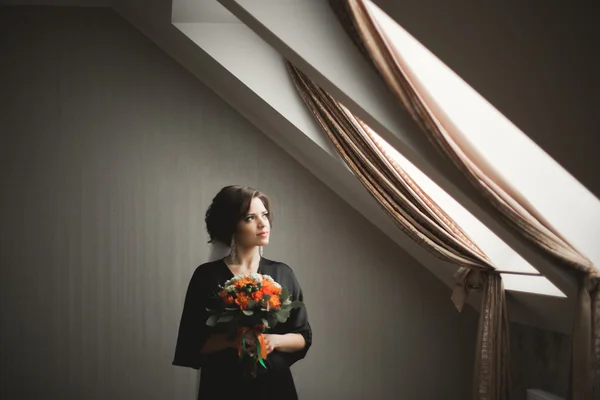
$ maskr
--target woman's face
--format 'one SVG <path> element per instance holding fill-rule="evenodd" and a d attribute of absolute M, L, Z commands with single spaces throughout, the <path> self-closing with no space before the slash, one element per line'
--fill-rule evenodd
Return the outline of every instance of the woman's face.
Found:
<path fill-rule="evenodd" d="M 246 215 L 238 224 L 236 235 L 236 243 L 242 247 L 265 246 L 269 243 L 270 225 L 268 218 L 268 212 L 260 199 L 256 197 L 251 200 L 250 206 Z"/>

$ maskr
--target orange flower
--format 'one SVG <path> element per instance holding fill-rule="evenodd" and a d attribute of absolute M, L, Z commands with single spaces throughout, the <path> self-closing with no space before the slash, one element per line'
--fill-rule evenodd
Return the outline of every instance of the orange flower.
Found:
<path fill-rule="evenodd" d="M 248 302 L 250 299 L 250 298 L 247 294 L 243 293 L 238 293 L 235 303 L 241 308 L 239 309 L 245 310 L 248 306 Z"/>
<path fill-rule="evenodd" d="M 281 304 L 281 302 L 278 296 L 277 295 L 273 295 L 269 300 L 268 302 L 269 304 L 269 308 L 280 308 Z"/>
<path fill-rule="evenodd" d="M 263 292 L 259 291 L 257 291 L 252 293 L 252 298 L 256 301 L 258 301 L 262 299 L 263 297 Z"/>
<path fill-rule="evenodd" d="M 243 288 L 247 283 L 245 279 L 241 279 L 234 283 L 234 285 L 238 290 Z"/>
<path fill-rule="evenodd" d="M 269 284 L 265 285 L 262 286 L 264 287 L 260 290 L 265 294 L 274 295 L 279 295 L 281 292 L 281 290 L 273 285 L 273 284 L 269 282 Z"/>
<path fill-rule="evenodd" d="M 228 305 L 233 303 L 234 301 L 233 296 L 230 295 L 225 297 L 224 296 L 223 300 L 225 304 L 229 304 Z"/>

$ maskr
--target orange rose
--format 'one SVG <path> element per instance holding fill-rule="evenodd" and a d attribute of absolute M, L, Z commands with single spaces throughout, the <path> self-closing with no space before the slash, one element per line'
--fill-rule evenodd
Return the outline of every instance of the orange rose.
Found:
<path fill-rule="evenodd" d="M 253 292 L 252 295 L 253 300 L 258 301 L 262 299 L 263 297 L 263 292 L 259 291 L 255 291 L 257 292 Z"/>
<path fill-rule="evenodd" d="M 236 281 L 234 284 L 234 286 L 238 289 L 242 289 L 245 285 L 244 279 L 243 279 Z"/>
<path fill-rule="evenodd" d="M 268 302 L 270 308 L 280 308 L 281 304 L 281 302 L 278 296 L 275 295 L 271 297 Z"/>
<path fill-rule="evenodd" d="M 275 295 L 279 295 L 281 292 L 281 290 L 271 284 L 272 285 L 263 286 L 263 288 L 261 289 L 264 294 Z"/>
<path fill-rule="evenodd" d="M 263 293 L 264 294 L 272 295 L 276 293 L 275 292 L 276 288 L 271 284 L 263 285 L 263 286 L 261 290 Z"/>
<path fill-rule="evenodd" d="M 241 308 L 239 309 L 245 310 L 248 306 L 248 302 L 250 299 L 250 297 L 244 293 L 238 293 L 236 300 L 235 298 L 235 303 Z"/>
<path fill-rule="evenodd" d="M 234 301 L 233 296 L 230 295 L 225 297 L 224 296 L 223 300 L 225 304 L 229 304 L 228 305 L 233 303 Z"/>

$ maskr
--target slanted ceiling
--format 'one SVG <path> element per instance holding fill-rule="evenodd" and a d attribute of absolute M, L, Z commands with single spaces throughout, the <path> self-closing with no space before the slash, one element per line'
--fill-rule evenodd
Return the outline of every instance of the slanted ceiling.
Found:
<path fill-rule="evenodd" d="M 566 7 L 563 1 L 526 2 L 511 0 L 499 2 L 483 2 L 476 0 L 464 0 L 449 2 L 437 0 L 402 1 L 394 0 L 371 0 L 400 24 L 487 99 L 595 195 L 600 198 L 600 181 L 596 173 L 598 164 L 595 151 L 598 147 L 595 129 L 593 123 L 598 104 L 597 90 L 599 86 L 595 54 L 600 45 L 594 2 L 579 2 L 576 7 Z"/>
<path fill-rule="evenodd" d="M 327 26 L 330 34 L 339 37 L 341 31 L 324 0 L 221 0 L 173 0 L 55 1 L 18 1 L 17 3 L 84 6 L 109 4 L 120 14 L 239 111 L 284 150 L 304 166 L 450 287 L 455 268 L 436 259 L 402 234 L 364 190 L 338 157 L 294 91 L 284 66 L 282 55 L 291 60 L 314 80 L 337 97 L 353 112 L 362 118 L 423 171 L 561 290 L 568 298 L 549 297 L 518 292 L 509 292 L 510 319 L 539 327 L 570 333 L 573 304 L 576 287 L 573 277 L 563 272 L 495 220 L 489 206 L 478 200 L 470 186 L 441 156 L 430 150 L 415 131 L 410 119 L 398 112 L 394 101 L 364 60 L 348 49 L 352 46 L 346 38 L 329 43 L 330 55 L 310 52 L 317 37 L 308 35 L 314 26 Z M 460 23 L 453 24 L 452 11 L 460 10 L 458 21 L 483 7 L 473 0 L 441 10 L 450 5 L 429 1 L 376 1 L 381 7 L 410 31 L 518 125 L 596 195 L 600 192 L 598 181 L 592 178 L 595 161 L 590 140 L 592 115 L 575 106 L 584 103 L 580 98 L 574 101 L 565 79 L 580 79 L 562 74 L 549 81 L 542 75 L 520 73 L 519 65 L 507 68 L 526 54 L 542 64 L 548 60 L 525 46 L 501 46 L 502 30 L 489 29 L 488 19 L 496 24 L 509 22 L 526 30 L 530 22 L 508 4 L 501 10 L 502 20 L 498 22 L 498 10 L 480 14 L 479 24 L 470 23 L 467 33 L 490 43 L 489 53 L 477 52 L 464 45 L 466 32 Z M 562 123 L 572 122 L 578 129 L 571 131 L 568 146 L 555 144 L 557 128 L 539 120 L 549 106 L 555 113 L 562 104 Z M 507 72 L 517 82 L 529 81 L 530 85 L 519 85 L 515 92 L 523 101 L 510 102 L 510 85 L 500 83 Z M 548 101 L 548 95 L 541 96 L 536 89 L 553 86 L 563 95 Z M 501 51 L 503 64 L 493 57 L 479 58 L 483 54 L 490 55 L 494 50 Z M 335 61 L 351 65 L 350 70 L 336 69 Z M 566 46 L 576 37 L 567 34 L 560 43 Z M 298 26 L 299 20 L 307 35 L 285 26 Z M 572 59 L 573 69 L 580 68 L 580 59 Z M 568 69 L 563 62 L 558 72 Z M 432 22 L 418 24 L 418 18 Z M 477 298 L 470 303 L 477 309 Z M 552 31 L 555 35 L 558 28 L 552 25 Z"/>

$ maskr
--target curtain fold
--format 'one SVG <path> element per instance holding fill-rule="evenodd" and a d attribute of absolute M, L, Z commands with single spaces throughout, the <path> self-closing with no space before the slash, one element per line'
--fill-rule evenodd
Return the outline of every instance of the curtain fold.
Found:
<path fill-rule="evenodd" d="M 475 386 L 474 390 L 482 400 L 509 400 L 509 394 L 509 344 L 508 323 L 505 296 L 501 278 L 487 256 L 445 212 L 429 197 L 421 189 L 387 152 L 383 142 L 367 125 L 290 63 L 287 62 L 288 69 L 299 94 L 346 164 L 383 209 L 407 235 L 435 256 L 443 260 L 461 266 L 455 274 L 456 284 L 452 299 L 460 312 L 470 290 L 483 289 L 484 295 L 482 300 L 477 348 Z"/>
<path fill-rule="evenodd" d="M 592 287 L 587 290 L 591 294 L 592 320 L 592 336 L 593 342 L 592 373 L 593 399 L 598 400 L 600 399 L 600 283 L 598 279 L 592 279 L 591 282 Z"/>
<path fill-rule="evenodd" d="M 510 382 L 508 378 L 510 374 L 510 348 L 508 328 L 509 324 L 506 306 L 505 291 L 501 277 L 497 274 L 485 273 L 487 282 L 483 290 L 482 308 L 480 312 L 476 349 L 477 347 L 475 366 L 476 376 L 473 385 L 474 398 L 485 400 L 510 400 Z M 489 340 L 483 340 L 487 335 L 491 336 Z"/>
<path fill-rule="evenodd" d="M 370 12 L 365 0 L 329 0 L 332 9 L 355 44 L 370 62 L 434 146 L 450 159 L 453 163 L 494 207 L 498 217 L 519 234 L 564 268 L 575 271 L 581 278 L 575 321 L 573 328 L 571 391 L 571 400 L 586 400 L 593 397 L 600 399 L 600 382 L 598 378 L 600 371 L 600 316 L 595 307 L 600 277 L 591 261 L 584 256 L 546 220 L 528 201 L 494 170 L 483 155 L 474 150 L 457 127 L 421 84 L 403 58 L 401 49 L 397 48 Z"/>

